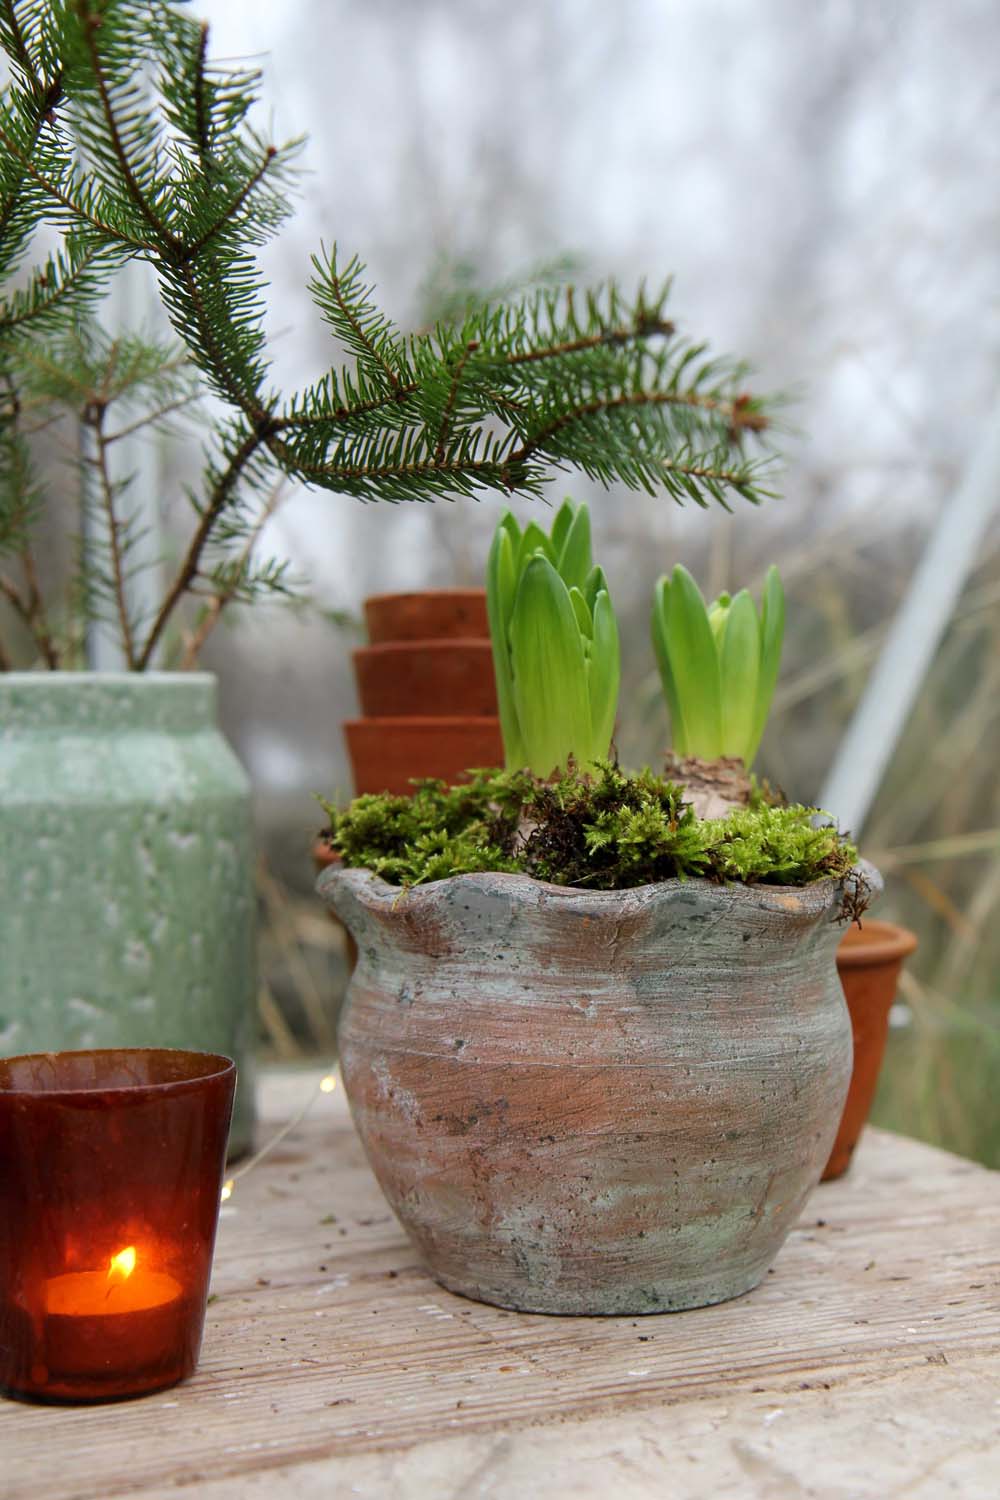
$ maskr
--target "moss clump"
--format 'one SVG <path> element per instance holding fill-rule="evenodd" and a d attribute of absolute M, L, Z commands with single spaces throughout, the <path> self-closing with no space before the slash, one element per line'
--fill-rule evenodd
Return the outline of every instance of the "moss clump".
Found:
<path fill-rule="evenodd" d="M 824 877 L 844 878 L 858 860 L 857 849 L 831 826 L 813 827 L 816 809 L 799 806 L 775 806 L 756 796 L 751 806 L 718 820 L 698 820 L 678 787 L 646 770 L 632 776 L 607 763 L 587 777 L 571 772 L 552 782 L 541 782 L 525 772 L 477 771 L 457 787 L 435 781 L 417 782 L 414 796 L 364 795 L 342 811 L 326 806 L 331 821 L 326 837 L 345 865 L 368 868 L 389 883 L 406 886 L 475 871 L 522 872 L 551 883 L 603 890 L 625 889 L 677 877 L 698 876 L 717 881 L 801 886 Z"/>

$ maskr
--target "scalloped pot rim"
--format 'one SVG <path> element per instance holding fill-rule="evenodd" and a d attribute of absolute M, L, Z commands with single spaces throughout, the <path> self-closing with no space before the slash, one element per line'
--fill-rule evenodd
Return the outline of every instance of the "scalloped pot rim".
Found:
<path fill-rule="evenodd" d="M 700 877 L 673 877 L 665 881 L 616 890 L 589 891 L 579 886 L 562 886 L 540 880 L 526 873 L 485 871 L 468 872 L 410 887 L 393 886 L 366 868 L 334 864 L 321 873 L 316 884 L 317 893 L 329 900 L 338 886 L 349 886 L 357 897 L 376 907 L 398 906 L 402 901 L 410 906 L 432 896 L 450 883 L 467 882 L 477 889 L 496 892 L 506 886 L 513 891 L 538 892 L 565 905 L 566 909 L 583 906 L 591 911 L 618 908 L 624 898 L 631 904 L 649 905 L 670 895 L 696 891 L 726 893 L 730 902 L 735 899 L 756 910 L 786 911 L 804 917 L 818 917 L 830 909 L 836 896 L 851 878 L 862 877 L 875 899 L 884 887 L 881 875 L 868 861 L 862 860 L 842 879 L 826 878 L 801 886 L 735 882 L 723 884 Z"/>

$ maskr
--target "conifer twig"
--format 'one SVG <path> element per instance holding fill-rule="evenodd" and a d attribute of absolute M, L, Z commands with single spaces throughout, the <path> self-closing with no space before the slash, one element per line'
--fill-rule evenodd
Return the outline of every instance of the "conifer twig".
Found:
<path fill-rule="evenodd" d="M 450 388 L 444 405 L 435 453 L 435 462 L 441 464 L 445 461 L 447 443 L 450 432 L 451 422 L 464 369 L 469 358 L 479 347 L 478 341 L 472 339 L 467 344 L 456 362 Z"/>
<path fill-rule="evenodd" d="M 266 524 L 274 514 L 283 497 L 286 482 L 283 477 L 274 487 L 256 519 L 236 560 L 231 582 L 227 586 L 212 593 L 201 620 L 187 638 L 184 652 L 178 670 L 193 670 L 197 664 L 200 653 L 208 637 L 219 621 L 223 612 L 234 600 L 238 592 L 242 571 L 248 566 L 254 549 Z"/>
<path fill-rule="evenodd" d="M 104 431 L 107 403 L 101 396 L 89 405 L 83 419 L 94 431 L 97 455 L 90 461 L 98 474 L 100 498 L 105 517 L 112 568 L 113 590 L 121 643 L 127 669 L 131 671 L 135 668 L 135 651 L 132 624 L 128 605 L 121 534 L 121 525 L 116 504 L 115 489 L 110 470 L 107 438 Z"/>
<path fill-rule="evenodd" d="M 198 526 L 179 569 L 162 602 L 136 664 L 140 671 L 147 668 L 161 636 L 176 606 L 198 574 L 201 557 L 217 522 L 243 472 L 265 437 L 264 431 L 250 430 L 231 456 L 227 466 L 218 478 L 213 491 L 202 512 Z"/>
<path fill-rule="evenodd" d="M 92 6 L 92 0 L 77 0 L 77 13 L 83 28 L 110 141 L 129 196 L 163 247 L 175 255 L 184 249 L 152 207 L 139 185 L 126 152 L 113 107 L 97 41 L 97 34 L 103 18 Z"/>
<path fill-rule="evenodd" d="M 43 317 L 64 301 L 72 298 L 77 288 L 99 255 L 95 247 L 80 262 L 66 279 L 59 284 L 50 296 L 16 314 L 0 313 L 0 334 L 7 333 L 38 318 Z M 0 237 L 3 231 L 0 223 Z"/>
<path fill-rule="evenodd" d="M 184 246 L 177 252 L 177 259 L 182 264 L 192 261 L 231 220 L 242 209 L 248 198 L 264 177 L 277 155 L 276 147 L 268 146 L 261 164 L 234 199 L 211 225 L 192 243 Z"/>
<path fill-rule="evenodd" d="M 581 404 L 563 413 L 530 436 L 509 457 L 508 463 L 525 462 L 538 452 L 560 431 L 587 417 L 631 407 L 637 408 L 664 405 L 694 406 L 726 414 L 732 423 L 737 403 L 723 403 L 712 398 L 666 390 L 649 390 L 623 393 Z M 741 421 L 741 425 L 754 431 L 764 431 L 769 424 L 766 415 L 750 411 Z M 718 478 L 726 479 L 721 473 Z"/>
<path fill-rule="evenodd" d="M 0 592 L 8 601 L 17 616 L 28 631 L 49 668 L 54 669 L 58 668 L 58 655 L 43 620 L 39 618 L 37 608 L 25 601 L 15 584 L 4 575 L 0 575 Z"/>
<path fill-rule="evenodd" d="M 0 125 L 0 142 L 23 169 L 53 201 L 58 203 L 76 218 L 96 230 L 106 239 L 123 245 L 136 252 L 156 253 L 160 248 L 156 243 L 131 236 L 107 223 L 63 191 L 59 186 L 38 170 L 30 158 L 26 157 L 17 142 Z"/>
<path fill-rule="evenodd" d="M 623 327 L 606 330 L 594 335 L 526 351 L 519 351 L 509 355 L 506 362 L 511 366 L 535 363 L 561 356 L 582 352 L 596 348 L 627 344 L 637 339 L 658 335 L 669 337 L 675 333 L 675 325 L 670 320 L 654 319 L 636 328 Z"/>

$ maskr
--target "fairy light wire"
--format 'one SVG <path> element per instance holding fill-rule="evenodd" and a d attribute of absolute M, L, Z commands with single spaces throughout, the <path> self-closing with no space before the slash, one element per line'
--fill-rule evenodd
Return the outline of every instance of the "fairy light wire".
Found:
<path fill-rule="evenodd" d="M 295 1129 L 302 1123 L 321 1094 L 331 1094 L 337 1086 L 336 1074 L 327 1073 L 319 1082 L 300 1110 L 289 1120 L 255 1153 L 244 1162 L 223 1184 L 220 1195 L 220 1201 L 225 1204 L 232 1196 L 236 1183 L 264 1159 Z"/>

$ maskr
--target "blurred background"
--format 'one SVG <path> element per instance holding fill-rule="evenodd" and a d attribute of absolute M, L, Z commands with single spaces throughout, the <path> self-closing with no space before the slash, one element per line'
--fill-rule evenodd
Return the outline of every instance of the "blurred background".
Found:
<path fill-rule="evenodd" d="M 264 254 L 272 291 L 268 322 L 278 384 L 301 386 L 337 357 L 306 292 L 311 254 L 324 240 L 365 258 L 384 307 L 406 328 L 426 325 L 461 288 L 498 286 L 563 265 L 575 280 L 674 276 L 673 315 L 681 330 L 752 361 L 757 388 L 794 394 L 782 498 L 759 511 L 704 512 L 579 482 L 622 624 L 625 675 L 618 749 L 626 764 L 657 763 L 667 732 L 647 636 L 653 579 L 681 560 L 709 592 L 759 583 L 769 562 L 779 563 L 790 600 L 783 673 L 758 768 L 798 801 L 820 798 L 865 685 L 928 544 L 945 542 L 963 482 L 979 456 L 976 553 L 860 834 L 863 850 L 887 875 L 880 916 L 912 926 L 921 938 L 896 1004 L 876 1120 L 1000 1166 L 1000 1119 L 994 1082 L 1000 1051 L 1000 480 L 984 451 L 1000 422 L 1000 78 L 1000 10 L 992 0 L 836 0 L 804 6 L 797 0 L 616 0 L 284 0 L 199 0 L 218 57 L 260 60 L 275 139 L 308 132 L 299 214 Z M 224 724 L 257 787 L 263 927 L 262 1044 L 271 1057 L 330 1053 L 345 970 L 341 941 L 311 893 L 310 841 L 322 818 L 313 795 L 351 792 L 340 722 L 357 713 L 349 658 L 366 593 L 479 583 L 499 500 L 396 508 L 289 489 L 263 540 L 307 578 L 314 609 L 236 616 L 212 638 L 203 664 L 220 674 Z M 156 485 L 168 497 L 191 455 L 175 443 L 155 454 Z"/>

